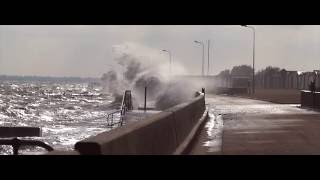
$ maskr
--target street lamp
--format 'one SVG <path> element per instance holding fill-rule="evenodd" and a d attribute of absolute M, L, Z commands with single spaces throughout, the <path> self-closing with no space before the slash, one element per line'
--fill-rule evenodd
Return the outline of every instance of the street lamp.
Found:
<path fill-rule="evenodd" d="M 172 58 L 171 51 L 167 50 L 161 50 L 168 53 L 169 55 L 170 66 L 169 69 L 169 74 L 171 77 L 171 70 Z"/>
<path fill-rule="evenodd" d="M 207 76 L 209 76 L 210 66 L 210 40 L 208 40 L 208 63 L 207 72 Z"/>
<path fill-rule="evenodd" d="M 203 49 L 202 62 L 202 75 L 204 78 L 204 43 L 200 41 L 195 41 L 193 42 L 198 43 L 202 45 Z"/>
<path fill-rule="evenodd" d="M 255 28 L 254 26 L 242 25 L 241 26 L 249 28 L 253 30 L 253 67 L 252 82 L 252 92 L 254 95 L 255 91 Z"/>

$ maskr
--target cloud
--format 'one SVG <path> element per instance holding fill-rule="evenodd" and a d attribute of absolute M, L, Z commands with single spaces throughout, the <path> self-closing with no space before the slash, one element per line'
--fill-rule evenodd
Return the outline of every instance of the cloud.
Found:
<path fill-rule="evenodd" d="M 201 74 L 202 47 L 192 41 L 196 40 L 203 41 L 211 40 L 211 73 L 215 74 L 224 69 L 229 68 L 235 65 L 252 63 L 252 30 L 237 26 L 158 26 L 88 26 L 1 26 L 0 28 L 0 74 L 39 75 L 74 76 L 92 76 L 99 77 L 105 72 L 112 67 L 110 63 L 113 58 L 112 47 L 117 44 L 121 44 L 125 42 L 133 42 L 141 44 L 161 53 L 162 48 L 171 50 L 174 62 L 182 64 L 190 74 Z M 318 68 L 317 64 L 320 54 L 320 26 L 263 26 L 257 25 L 256 54 L 256 64 L 258 69 L 268 65 L 279 66 L 289 69 L 310 70 Z"/>

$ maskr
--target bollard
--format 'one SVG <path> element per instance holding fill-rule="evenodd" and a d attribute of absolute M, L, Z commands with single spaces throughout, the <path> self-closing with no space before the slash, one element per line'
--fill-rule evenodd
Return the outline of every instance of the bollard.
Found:
<path fill-rule="evenodd" d="M 202 92 L 204 95 L 205 97 L 205 88 L 202 88 Z"/>
<path fill-rule="evenodd" d="M 12 139 L 13 155 L 18 155 L 18 151 L 21 145 L 20 140 L 17 138 L 13 138 L 15 139 Z"/>
<path fill-rule="evenodd" d="M 145 112 L 147 107 L 146 106 L 147 92 L 147 85 L 145 88 L 145 93 L 144 106 L 144 110 Z"/>

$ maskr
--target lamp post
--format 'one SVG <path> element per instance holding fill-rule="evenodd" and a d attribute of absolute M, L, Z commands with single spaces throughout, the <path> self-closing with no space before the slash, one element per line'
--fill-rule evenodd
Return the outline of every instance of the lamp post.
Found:
<path fill-rule="evenodd" d="M 208 40 L 208 63 L 207 72 L 207 76 L 209 76 L 210 66 L 210 61 L 209 63 L 210 57 L 210 40 Z"/>
<path fill-rule="evenodd" d="M 161 50 L 168 53 L 169 55 L 169 61 L 170 65 L 169 70 L 169 74 L 171 77 L 171 72 L 172 58 L 171 51 L 167 50 Z"/>
<path fill-rule="evenodd" d="M 202 45 L 203 49 L 202 62 L 202 77 L 204 77 L 204 43 L 200 41 L 194 41 L 194 42 Z"/>
<path fill-rule="evenodd" d="M 255 28 L 254 26 L 242 25 L 241 26 L 249 28 L 253 30 L 253 67 L 252 82 L 252 92 L 254 95 L 255 91 Z"/>

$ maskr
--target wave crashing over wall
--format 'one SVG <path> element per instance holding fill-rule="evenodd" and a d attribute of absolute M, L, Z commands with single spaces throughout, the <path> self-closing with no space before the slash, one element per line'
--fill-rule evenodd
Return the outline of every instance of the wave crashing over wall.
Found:
<path fill-rule="evenodd" d="M 185 70 L 183 66 L 176 62 L 173 65 L 173 74 L 169 75 L 169 64 L 168 55 L 163 53 L 161 50 L 147 47 L 134 43 L 124 43 L 124 44 L 113 46 L 112 50 L 114 56 L 114 60 L 109 71 L 103 75 L 101 79 L 104 85 L 105 90 L 113 94 L 115 98 L 115 101 L 121 101 L 122 93 L 126 90 L 131 90 L 133 94 L 135 104 L 134 107 L 136 107 L 143 104 L 144 100 L 144 90 L 147 86 L 147 98 L 148 102 L 153 100 L 157 110 L 158 109 L 163 110 L 192 98 L 193 93 L 191 85 L 185 82 L 180 82 L 174 78 L 177 75 L 185 73 Z"/>

